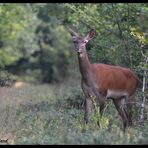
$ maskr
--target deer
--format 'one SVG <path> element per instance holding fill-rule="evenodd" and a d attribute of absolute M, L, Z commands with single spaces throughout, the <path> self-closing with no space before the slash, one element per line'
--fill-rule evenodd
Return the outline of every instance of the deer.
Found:
<path fill-rule="evenodd" d="M 94 28 L 93 28 L 83 37 L 80 36 L 69 27 L 67 27 L 70 34 L 75 47 L 74 49 L 77 53 L 78 58 L 79 68 L 81 75 L 81 87 L 85 97 L 84 102 L 84 120 L 86 124 L 90 122 L 89 117 L 92 111 L 93 101 L 93 96 L 94 98 L 95 96 L 98 101 L 99 105 L 99 110 L 100 118 L 101 120 L 102 116 L 105 106 L 105 101 L 108 99 L 112 99 L 114 105 L 122 120 L 123 124 L 123 128 L 124 132 L 127 128 L 127 127 L 132 126 L 132 104 L 134 96 L 134 95 L 139 84 L 139 79 L 137 75 L 131 70 L 128 68 L 122 67 L 117 65 L 112 65 L 101 63 L 91 63 L 88 57 L 87 51 L 86 48 L 87 43 L 94 37 L 96 33 L 96 29 Z M 100 122 L 101 122 L 98 118 L 98 125 L 100 128 Z M 126 108 L 128 109 L 125 109 L 125 103 L 126 104 Z M 126 101 L 127 103 L 124 102 Z"/>

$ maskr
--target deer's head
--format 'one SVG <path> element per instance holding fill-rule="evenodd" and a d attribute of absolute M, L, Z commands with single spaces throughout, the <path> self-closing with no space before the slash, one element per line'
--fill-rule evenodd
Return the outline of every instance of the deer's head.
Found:
<path fill-rule="evenodd" d="M 82 53 L 87 49 L 85 48 L 87 43 L 94 37 L 96 31 L 94 30 L 96 29 L 92 29 L 85 35 L 87 36 L 81 37 L 75 32 L 70 28 L 68 28 L 69 31 L 72 37 L 73 42 L 75 46 L 75 50 L 79 53 Z"/>

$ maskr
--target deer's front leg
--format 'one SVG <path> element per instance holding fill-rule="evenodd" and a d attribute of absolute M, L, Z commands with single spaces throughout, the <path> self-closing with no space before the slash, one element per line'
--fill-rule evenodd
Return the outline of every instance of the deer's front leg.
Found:
<path fill-rule="evenodd" d="M 89 118 L 92 111 L 92 102 L 91 98 L 87 96 L 86 98 L 85 96 L 85 108 L 84 119 L 86 123 L 89 123 Z"/>
<path fill-rule="evenodd" d="M 81 83 L 82 87 L 82 89 L 85 97 L 84 108 L 85 113 L 84 114 L 84 119 L 87 124 L 90 120 L 90 118 L 92 110 L 93 103 L 92 100 L 93 92 L 91 88 L 92 87 L 90 87 L 85 83 L 82 81 L 82 85 Z"/>
<path fill-rule="evenodd" d="M 99 104 L 100 108 L 99 106 L 99 111 L 98 124 L 99 128 L 101 128 L 101 120 L 103 113 L 105 105 L 105 97 L 104 96 L 100 96 L 99 99 Z"/>

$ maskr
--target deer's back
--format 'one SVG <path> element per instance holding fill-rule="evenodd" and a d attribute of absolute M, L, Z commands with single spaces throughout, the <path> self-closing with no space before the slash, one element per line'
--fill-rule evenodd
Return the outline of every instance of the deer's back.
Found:
<path fill-rule="evenodd" d="M 129 96 L 133 94 L 135 91 L 138 85 L 139 81 L 138 77 L 133 73 L 130 69 L 121 67 L 119 66 L 115 66 L 104 64 L 92 64 L 92 73 L 95 79 L 96 84 L 97 82 L 98 87 L 103 93 L 107 94 L 107 91 L 123 91 L 127 92 Z"/>

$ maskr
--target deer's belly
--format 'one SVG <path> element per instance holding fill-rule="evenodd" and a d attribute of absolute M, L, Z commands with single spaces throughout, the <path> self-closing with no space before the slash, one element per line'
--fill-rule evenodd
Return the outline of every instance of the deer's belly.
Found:
<path fill-rule="evenodd" d="M 117 91 L 108 89 L 106 98 L 114 98 L 115 99 L 120 97 L 124 97 L 128 96 L 128 93 L 125 91 Z"/>

